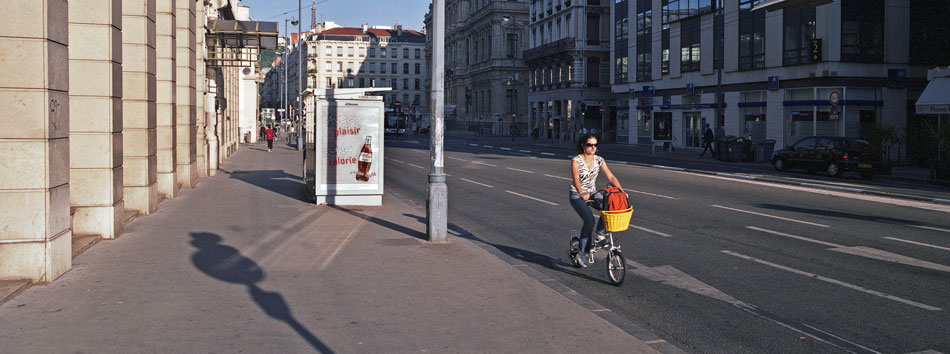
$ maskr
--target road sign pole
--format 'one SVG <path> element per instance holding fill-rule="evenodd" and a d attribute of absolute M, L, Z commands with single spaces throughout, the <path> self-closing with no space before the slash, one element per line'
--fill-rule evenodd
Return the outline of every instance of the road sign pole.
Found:
<path fill-rule="evenodd" d="M 443 98 L 444 76 L 444 54 L 445 0 L 433 0 L 432 5 L 433 10 L 432 14 L 433 39 L 432 66 L 431 101 L 432 105 L 430 135 L 430 158 L 431 164 L 428 179 L 427 208 L 427 234 L 429 242 L 446 242 L 447 226 L 447 191 L 446 178 L 443 168 L 444 104 Z"/>

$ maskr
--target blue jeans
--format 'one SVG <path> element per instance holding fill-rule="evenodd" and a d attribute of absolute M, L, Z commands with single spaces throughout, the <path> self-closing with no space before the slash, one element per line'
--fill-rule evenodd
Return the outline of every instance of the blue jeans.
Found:
<path fill-rule="evenodd" d="M 570 203 L 572 207 L 582 220 L 583 224 L 580 234 L 580 242 L 581 252 L 589 252 L 593 247 L 593 243 L 592 234 L 593 234 L 595 218 L 592 214 L 587 201 L 583 200 L 579 194 L 574 192 L 570 192 Z M 603 231 L 604 229 L 603 220 L 599 219 L 597 223 L 597 229 Z"/>

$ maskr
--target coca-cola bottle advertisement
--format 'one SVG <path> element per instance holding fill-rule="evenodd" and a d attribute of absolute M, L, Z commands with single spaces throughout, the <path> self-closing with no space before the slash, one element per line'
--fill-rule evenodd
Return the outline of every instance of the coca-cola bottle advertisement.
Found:
<path fill-rule="evenodd" d="M 356 180 L 365 182 L 370 180 L 370 170 L 373 160 L 372 139 L 372 135 L 367 135 L 359 154 L 357 166 Z"/>

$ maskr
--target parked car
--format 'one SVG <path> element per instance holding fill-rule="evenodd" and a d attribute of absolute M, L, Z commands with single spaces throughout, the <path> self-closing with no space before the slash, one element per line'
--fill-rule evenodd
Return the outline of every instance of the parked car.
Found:
<path fill-rule="evenodd" d="M 798 168 L 811 172 L 824 171 L 833 177 L 838 177 L 843 172 L 858 172 L 862 178 L 869 179 L 873 178 L 876 173 L 887 170 L 887 164 L 883 162 L 881 154 L 873 149 L 867 141 L 852 138 L 819 136 L 810 136 L 802 139 L 787 148 L 773 152 L 771 156 L 771 162 L 776 171 Z"/>

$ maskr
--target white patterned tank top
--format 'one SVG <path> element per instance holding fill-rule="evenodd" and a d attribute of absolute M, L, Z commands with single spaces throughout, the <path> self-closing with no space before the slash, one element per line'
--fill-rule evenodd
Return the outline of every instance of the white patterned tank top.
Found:
<path fill-rule="evenodd" d="M 593 166 L 587 166 L 581 153 L 572 159 L 578 165 L 578 174 L 582 189 L 583 189 L 583 193 L 592 194 L 596 191 L 595 183 L 599 174 L 600 168 L 604 161 L 602 157 L 594 155 L 594 161 Z M 577 193 L 575 186 L 572 183 L 569 191 Z"/>

